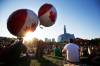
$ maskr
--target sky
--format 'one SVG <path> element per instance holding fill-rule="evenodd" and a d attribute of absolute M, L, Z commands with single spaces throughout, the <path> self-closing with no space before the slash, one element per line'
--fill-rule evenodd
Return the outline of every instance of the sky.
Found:
<path fill-rule="evenodd" d="M 11 14 L 15 11 L 19 9 L 23 9 L 24 8 L 33 10 L 38 16 L 38 11 L 41 6 L 46 3 L 50 3 L 51 4 L 56 8 L 57 12 L 57 17 L 56 21 L 54 25 L 50 27 L 45 27 L 42 29 L 38 26 L 34 32 L 33 33 L 34 35 L 33 36 L 39 39 L 43 39 L 44 41 L 44 38 L 55 38 L 57 41 L 57 37 L 65 32 L 62 30 L 64 29 L 64 25 L 66 25 L 66 31 L 69 33 L 74 34 L 76 38 L 78 37 L 80 38 L 87 39 L 100 38 L 100 0 L 0 0 L 0 36 L 7 37 L 16 37 L 11 34 L 10 33 L 7 28 L 7 20 L 10 14 Z"/>

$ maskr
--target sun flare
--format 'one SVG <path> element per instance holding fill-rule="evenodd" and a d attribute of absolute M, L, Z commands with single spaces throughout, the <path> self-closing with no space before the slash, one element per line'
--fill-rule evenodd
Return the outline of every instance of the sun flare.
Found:
<path fill-rule="evenodd" d="M 24 41 L 31 41 L 33 38 L 34 37 L 32 32 L 27 32 L 25 35 L 25 37 L 23 37 Z"/>

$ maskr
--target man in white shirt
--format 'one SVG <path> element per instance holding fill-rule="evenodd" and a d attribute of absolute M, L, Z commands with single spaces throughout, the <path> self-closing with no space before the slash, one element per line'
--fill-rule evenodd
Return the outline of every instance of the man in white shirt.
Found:
<path fill-rule="evenodd" d="M 70 39 L 70 42 L 64 46 L 64 47 L 62 51 L 63 52 L 67 53 L 66 54 L 66 59 L 68 63 L 69 61 L 69 65 L 72 64 L 70 65 L 74 65 L 80 62 L 80 50 L 79 52 L 80 49 L 78 45 L 74 43 L 74 40 L 72 39 Z"/>

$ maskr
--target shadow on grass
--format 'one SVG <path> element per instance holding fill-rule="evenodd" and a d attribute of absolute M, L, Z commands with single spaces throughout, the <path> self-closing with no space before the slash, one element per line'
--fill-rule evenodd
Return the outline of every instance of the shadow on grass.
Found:
<path fill-rule="evenodd" d="M 32 59 L 28 56 L 24 56 L 26 57 L 19 58 L 18 60 L 13 60 L 12 62 L 9 58 L 9 61 L 5 62 L 7 63 L 1 64 L 0 65 L 1 66 L 30 66 L 31 60 Z"/>
<path fill-rule="evenodd" d="M 48 60 L 44 58 L 39 58 L 37 59 L 40 64 L 40 66 L 59 66 L 55 64 Z"/>
<path fill-rule="evenodd" d="M 30 66 L 31 60 L 32 59 L 28 56 L 27 56 L 23 58 L 22 59 L 19 66 Z"/>

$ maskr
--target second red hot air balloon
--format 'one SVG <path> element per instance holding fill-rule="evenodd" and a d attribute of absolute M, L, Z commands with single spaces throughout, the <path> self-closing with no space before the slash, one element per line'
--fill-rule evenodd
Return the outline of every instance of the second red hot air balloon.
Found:
<path fill-rule="evenodd" d="M 54 25 L 57 17 L 57 12 L 54 6 L 50 4 L 46 3 L 47 4 L 42 5 L 40 8 L 38 12 L 38 16 L 40 21 L 40 25 L 42 25 L 46 27 L 49 27 L 53 25 L 53 23 Z"/>

